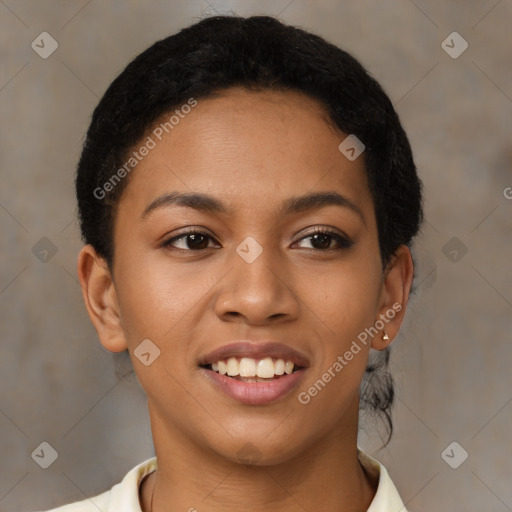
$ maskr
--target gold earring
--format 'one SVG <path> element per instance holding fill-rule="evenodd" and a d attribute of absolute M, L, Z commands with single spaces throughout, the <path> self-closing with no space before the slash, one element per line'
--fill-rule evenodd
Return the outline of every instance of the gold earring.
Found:
<path fill-rule="evenodd" d="M 383 340 L 387 340 L 385 341 L 389 340 L 389 338 L 388 334 L 384 331 Z"/>

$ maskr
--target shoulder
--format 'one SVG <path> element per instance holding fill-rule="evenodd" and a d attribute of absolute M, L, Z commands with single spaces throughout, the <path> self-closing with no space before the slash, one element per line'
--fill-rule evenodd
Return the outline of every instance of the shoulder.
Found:
<path fill-rule="evenodd" d="M 402 500 L 385 467 L 378 461 L 358 448 L 358 456 L 361 463 L 370 473 L 377 476 L 378 480 L 378 485 L 376 493 L 372 502 L 367 512 L 407 512 Z"/>
<path fill-rule="evenodd" d="M 43 512 L 98 512 L 99 509 L 103 512 L 117 512 L 122 509 L 125 512 L 141 512 L 139 500 L 139 484 L 144 477 L 156 469 L 157 465 L 157 458 L 153 457 L 139 464 L 130 470 L 125 476 L 122 481 L 115 485 L 109 490 L 99 495 L 49 510 Z"/>

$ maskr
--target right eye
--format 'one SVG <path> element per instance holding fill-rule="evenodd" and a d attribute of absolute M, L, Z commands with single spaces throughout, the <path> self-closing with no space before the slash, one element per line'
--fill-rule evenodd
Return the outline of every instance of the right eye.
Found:
<path fill-rule="evenodd" d="M 204 232 L 193 229 L 171 238 L 163 243 L 163 246 L 171 250 L 196 251 L 207 249 L 209 247 L 208 242 L 213 239 L 211 236 Z M 177 243 L 181 243 L 182 247 L 177 246 Z"/>

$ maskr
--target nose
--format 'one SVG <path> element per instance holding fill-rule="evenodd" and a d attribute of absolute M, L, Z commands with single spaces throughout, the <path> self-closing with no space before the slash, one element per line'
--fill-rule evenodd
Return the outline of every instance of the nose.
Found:
<path fill-rule="evenodd" d="M 292 274 L 286 270 L 284 262 L 269 249 L 264 249 L 258 257 L 250 263 L 244 260 L 238 253 L 234 252 L 229 259 L 228 263 L 232 269 L 221 282 L 222 287 L 215 298 L 215 312 L 222 321 L 241 322 L 250 325 L 268 325 L 274 323 L 287 322 L 297 318 L 299 311 L 299 302 L 293 289 Z"/>

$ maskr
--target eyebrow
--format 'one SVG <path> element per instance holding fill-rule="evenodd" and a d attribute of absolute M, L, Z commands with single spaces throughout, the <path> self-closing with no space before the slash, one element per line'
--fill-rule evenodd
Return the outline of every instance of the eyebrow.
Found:
<path fill-rule="evenodd" d="M 227 214 L 232 213 L 230 208 L 229 208 L 213 196 L 203 193 L 172 192 L 161 195 L 151 202 L 144 210 L 140 217 L 140 221 L 146 220 L 149 214 L 159 208 L 175 206 L 184 206 L 207 212 L 223 214 Z M 327 191 L 325 192 L 318 192 L 289 198 L 284 201 L 279 209 L 278 214 L 282 216 L 286 216 L 295 213 L 299 213 L 319 208 L 330 206 L 338 206 L 347 208 L 359 215 L 365 225 L 366 223 L 364 216 L 360 208 L 349 199 L 334 191 Z"/>

